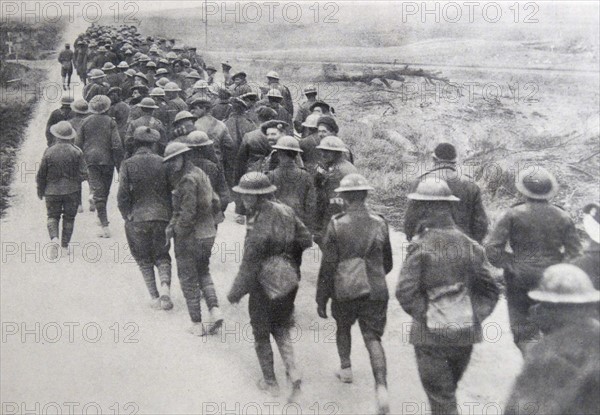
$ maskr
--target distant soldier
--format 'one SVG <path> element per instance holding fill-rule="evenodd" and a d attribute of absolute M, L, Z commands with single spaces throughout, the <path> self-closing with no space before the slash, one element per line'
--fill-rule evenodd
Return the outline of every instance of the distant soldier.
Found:
<path fill-rule="evenodd" d="M 167 103 L 170 119 L 172 124 L 175 117 L 179 112 L 184 111 L 188 111 L 188 106 L 179 95 L 179 92 L 181 92 L 181 88 L 174 82 L 167 83 L 163 89 L 165 93 L 165 99 Z M 167 130 L 170 130 L 171 125 L 167 126 Z"/>
<path fill-rule="evenodd" d="M 298 289 L 300 274 L 299 264 L 303 251 L 312 245 L 311 234 L 289 207 L 274 201 L 272 195 L 276 188 L 263 173 L 250 173 L 243 176 L 234 190 L 240 194 L 249 216 L 241 266 L 228 295 L 228 300 L 232 303 L 237 303 L 248 293 L 250 297 L 248 306 L 257 356 L 263 375 L 257 384 L 260 389 L 267 391 L 273 396 L 279 395 L 279 386 L 275 375 L 273 355 L 270 337 L 274 338 L 285 366 L 287 378 L 293 387 L 287 401 L 293 402 L 301 391 L 301 377 L 294 358 L 293 342 L 290 336 L 290 330 L 294 324 L 294 303 Z M 274 284 L 282 289 L 268 289 Z M 277 280 L 285 279 L 285 284 L 278 284 Z"/>
<path fill-rule="evenodd" d="M 60 244 L 62 248 L 67 249 L 74 229 L 74 223 L 78 210 L 81 188 L 81 183 L 87 173 L 82 151 L 72 144 L 77 134 L 68 121 L 61 121 L 50 128 L 51 133 L 56 137 L 57 143 L 45 150 L 36 178 L 38 198 L 45 198 L 48 218 L 47 227 L 52 244 L 49 254 L 51 260 L 58 258 L 59 223 L 62 215 L 62 235 Z"/>
<path fill-rule="evenodd" d="M 278 164 L 275 169 L 267 173 L 268 178 L 277 188 L 275 195 L 276 199 L 281 202 L 292 208 L 297 216 L 298 216 L 310 231 L 314 228 L 313 221 L 315 216 L 316 202 L 316 195 L 313 178 L 307 171 L 299 167 L 295 161 L 298 154 L 302 152 L 297 139 L 290 136 L 284 136 L 278 140 L 276 144 L 271 147 L 277 151 Z"/>
<path fill-rule="evenodd" d="M 217 69 L 214 67 L 210 65 L 208 65 L 205 70 L 207 75 L 207 79 L 206 80 L 208 84 L 209 85 L 213 85 L 215 82 L 214 77 L 217 72 Z"/>
<path fill-rule="evenodd" d="M 58 56 L 58 60 L 61 65 L 61 74 L 63 86 L 64 90 L 70 89 L 71 78 L 73 71 L 73 62 L 74 54 L 70 47 L 70 43 L 65 43 L 65 49 L 60 52 Z"/>
<path fill-rule="evenodd" d="M 282 104 L 288 113 L 288 114 L 293 115 L 294 113 L 294 109 L 292 97 L 289 89 L 287 86 L 280 84 L 280 78 L 278 73 L 274 71 L 271 71 L 266 74 L 267 80 L 267 86 L 268 90 L 277 89 L 282 96 Z M 290 124 L 291 126 L 291 120 L 289 120 Z"/>
<path fill-rule="evenodd" d="M 68 121 L 71 125 L 77 134 L 74 140 L 74 145 L 81 149 L 82 145 L 80 141 L 81 127 L 83 123 L 89 114 L 89 109 L 87 101 L 83 99 L 79 99 L 71 103 L 71 111 L 73 115 Z M 81 189 L 80 192 L 78 207 L 78 212 L 82 213 L 83 211 L 82 201 L 83 197 Z M 88 180 L 87 169 L 86 165 L 85 170 L 86 173 L 83 180 Z M 94 203 L 90 203 L 90 210 L 95 209 Z"/>
<path fill-rule="evenodd" d="M 317 193 L 317 208 L 315 222 L 315 241 L 319 246 L 323 248 L 321 241 L 324 235 L 331 217 L 343 211 L 344 203 L 342 198 L 338 197 L 335 189 L 338 188 L 343 177 L 353 173 L 358 173 L 356 167 L 347 160 L 345 156 L 348 150 L 345 144 L 338 137 L 332 136 L 323 138 L 320 144 L 316 148 L 321 150 L 321 158 L 323 162 L 323 169 L 320 169 L 315 178 L 315 182 Z"/>
<path fill-rule="evenodd" d="M 134 85 L 131 89 L 132 93 L 130 98 L 126 102 L 130 107 L 129 121 L 135 120 L 143 115 L 142 109 L 138 106 L 144 98 L 148 96 L 149 91 L 147 86 L 137 84 L 139 85 Z"/>
<path fill-rule="evenodd" d="M 266 99 L 259 101 L 257 105 L 262 105 L 267 106 L 273 109 L 277 112 L 277 119 L 283 120 L 290 126 L 289 129 L 288 134 L 291 134 L 292 116 L 286 109 L 284 105 L 282 105 L 283 97 L 279 89 L 270 89 L 266 95 Z"/>
<path fill-rule="evenodd" d="M 94 97 L 89 103 L 89 109 L 92 114 L 86 118 L 81 127 L 81 132 L 79 138 L 88 170 L 88 179 L 93 195 L 93 200 L 102 229 L 98 236 L 105 238 L 110 238 L 109 224 L 106 207 L 111 185 L 113 180 L 114 169 L 119 167 L 123 158 L 123 146 L 116 123 L 107 113 L 110 107 L 110 100 L 105 94 Z"/>
<path fill-rule="evenodd" d="M 590 203 L 583 208 L 583 222 L 584 228 L 590 240 L 582 255 L 572 260 L 571 263 L 577 266 L 587 273 L 596 289 L 600 289 L 600 204 L 596 203 Z"/>
<path fill-rule="evenodd" d="M 188 111 L 180 111 L 175 117 L 172 124 L 172 133 L 170 137 L 169 141 L 180 139 L 186 136 L 190 133 L 197 130 L 195 126 L 196 116 Z"/>
<path fill-rule="evenodd" d="M 104 83 L 105 75 L 103 71 L 99 69 L 92 69 L 90 72 L 88 78 L 92 81 L 85 85 L 83 92 L 83 97 L 88 103 L 91 102 L 92 98 L 98 95 L 106 95 L 109 89 L 108 85 Z"/>
<path fill-rule="evenodd" d="M 587 274 L 576 266 L 567 264 L 557 264 L 546 269 L 537 287 L 529 292 L 529 298 L 538 303 L 533 310 L 533 317 L 543 333 L 541 340 L 532 346 L 526 355 L 522 370 L 515 383 L 503 413 L 516 415 L 532 409 L 539 414 L 600 414 L 600 396 L 597 392 L 600 387 L 600 324 L 595 316 L 600 300 L 600 292 L 593 287 Z"/>
<path fill-rule="evenodd" d="M 303 137 L 300 142 L 300 146 L 303 151 L 302 158 L 307 170 L 311 175 L 315 176 L 318 168 L 322 163 L 321 158 L 321 151 L 317 147 L 320 143 L 321 139 L 318 132 L 318 121 L 321 115 L 317 114 L 310 114 L 302 124 Z"/>
<path fill-rule="evenodd" d="M 483 206 L 480 189 L 471 177 L 461 170 L 460 166 L 456 167 L 457 155 L 455 147 L 449 143 L 442 143 L 436 146 L 433 156 L 434 164 L 433 168 L 420 175 L 413 187 L 414 192 L 419 182 L 428 177 L 435 177 L 446 182 L 452 191 L 453 195 L 461 200 L 453 205 L 453 215 L 456 223 L 466 235 L 481 243 L 486 235 L 488 227 L 488 219 Z M 409 242 L 417 232 L 420 220 L 429 213 L 420 208 L 420 201 L 409 201 L 405 215 L 404 231 Z"/>
<path fill-rule="evenodd" d="M 127 128 L 130 110 L 130 108 L 127 104 L 123 102 L 121 98 L 121 94 L 122 90 L 118 87 L 111 87 L 108 92 L 108 96 L 111 101 L 111 106 L 107 114 L 112 117 L 116 121 L 119 132 L 120 137 L 123 139 L 125 136 Z"/>
<path fill-rule="evenodd" d="M 245 94 L 246 93 L 251 92 L 252 88 L 247 81 L 247 74 L 242 71 L 238 72 L 232 76 L 233 83 L 230 87 L 231 92 L 233 97 L 237 97 Z"/>
<path fill-rule="evenodd" d="M 214 197 L 209 178 L 202 170 L 193 164 L 190 153 L 191 149 L 182 143 L 170 143 L 165 150 L 164 164 L 166 163 L 170 185 L 173 189 L 173 216 L 166 230 L 167 240 L 174 238 L 174 246 L 180 283 L 187 305 L 189 314 L 193 324 L 189 332 L 197 336 L 203 336 L 207 334 L 215 334 L 222 324 L 223 320 L 216 292 L 209 268 L 210 257 L 216 235 L 215 214 L 220 208 L 218 200 Z M 203 325 L 200 302 L 202 292 L 204 295 L 210 312 L 210 323 Z"/>
<path fill-rule="evenodd" d="M 174 308 L 170 298 L 171 268 L 170 246 L 165 234 L 166 228 L 171 218 L 171 197 L 166 170 L 162 157 L 158 156 L 152 149 L 160 139 L 159 132 L 148 127 L 140 126 L 133 133 L 134 147 L 133 155 L 122 163 L 119 175 L 118 207 L 125 221 L 125 231 L 130 250 L 139 267 L 151 297 L 152 307 L 167 310 Z M 158 271 L 161 287 L 157 290 L 154 266 Z"/>
<path fill-rule="evenodd" d="M 47 122 L 46 129 L 45 133 L 47 141 L 47 146 L 49 147 L 53 145 L 55 141 L 55 135 L 51 133 L 50 129 L 54 125 L 61 121 L 67 121 L 73 116 L 71 106 L 74 100 L 70 95 L 66 95 L 61 98 L 61 107 L 53 111 L 50 116 Z"/>
<path fill-rule="evenodd" d="M 402 307 L 413 319 L 408 340 L 414 346 L 420 378 L 430 403 L 428 410 L 435 415 L 460 413 L 457 408 L 456 393 L 458 384 L 469 363 L 474 343 L 482 342 L 482 323 L 493 310 L 498 300 L 499 290 L 490 272 L 483 247 L 463 233 L 453 221 L 451 203 L 457 203 L 458 199 L 443 180 L 429 177 L 420 182 L 415 192 L 408 195 L 411 200 L 417 200 L 428 204 L 426 210 L 428 214 L 409 248 L 400 275 L 396 291 L 396 296 Z M 450 250 L 460 253 L 448 258 Z"/>
<path fill-rule="evenodd" d="M 224 81 L 224 85 L 227 87 L 231 87 L 229 86 L 233 85 L 234 81 L 232 78 L 231 72 L 232 66 L 227 62 L 222 62 L 221 64 L 223 75 Z"/>
<path fill-rule="evenodd" d="M 149 97 L 145 97 L 137 106 L 142 112 L 142 116 L 130 121 L 128 125 L 124 140 L 124 147 L 126 151 L 126 157 L 130 157 L 133 153 L 134 140 L 133 136 L 136 129 L 141 126 L 145 126 L 150 128 L 159 132 L 160 138 L 157 144 L 157 154 L 162 155 L 168 142 L 167 133 L 162 123 L 153 116 L 153 112 L 158 108 L 153 99 Z"/>
<path fill-rule="evenodd" d="M 243 137 L 248 133 L 256 129 L 257 125 L 249 118 L 247 113 L 248 107 L 246 103 L 240 98 L 233 98 L 231 101 L 232 110 L 228 117 L 224 122 L 234 143 L 234 152 L 236 155 L 242 142 Z"/>
<path fill-rule="evenodd" d="M 304 93 L 307 99 L 307 100 L 300 105 L 294 119 L 294 127 L 297 132 L 300 133 L 302 132 L 302 124 L 306 119 L 312 112 L 308 108 L 316 101 L 317 93 L 317 88 L 311 85 L 304 88 Z M 338 133 L 328 134 L 329 135 L 334 135 Z"/>
<path fill-rule="evenodd" d="M 504 269 L 504 277 L 506 281 L 506 292 L 511 329 L 517 346 L 524 353 L 527 345 L 538 337 L 538 328 L 529 318 L 529 308 L 535 304 L 526 293 L 538 285 L 544 270 L 549 266 L 577 257 L 581 247 L 575 226 L 568 214 L 560 208 L 548 202 L 558 192 L 558 183 L 550 172 L 540 166 L 533 166 L 520 171 L 516 179 L 516 188 L 525 197 L 525 201 L 513 206 L 501 217 L 489 236 L 486 245 L 487 255 L 492 265 Z M 512 254 L 505 249 L 509 242 Z"/>
<path fill-rule="evenodd" d="M 105 73 L 106 77 L 105 76 L 105 81 L 109 86 L 110 88 L 115 87 L 120 87 L 120 78 L 115 65 L 110 62 L 106 62 L 101 69 Z"/>
<path fill-rule="evenodd" d="M 169 108 L 167 103 L 165 99 L 165 94 L 162 88 L 157 87 L 152 89 L 149 94 L 149 97 L 155 101 L 155 105 L 159 107 L 153 111 L 152 115 L 163 124 L 164 128 L 169 122 Z M 167 137 L 169 132 L 167 130 Z"/>
<path fill-rule="evenodd" d="M 200 98 L 195 100 L 190 103 L 190 110 L 197 118 L 195 126 L 198 131 L 204 131 L 213 142 L 216 156 L 221 168 L 222 168 L 229 186 L 233 188 L 234 180 L 235 160 L 234 145 L 233 141 L 225 124 L 211 115 L 211 103 L 209 100 Z"/>
<path fill-rule="evenodd" d="M 85 86 L 87 83 L 87 55 L 88 45 L 85 41 L 81 40 L 76 43 L 76 49 L 74 55 L 74 62 L 75 68 L 80 79 Z"/>
<path fill-rule="evenodd" d="M 385 277 L 394 268 L 388 226 L 384 218 L 369 211 L 365 203 L 368 192 L 373 189 L 360 174 L 349 174 L 342 179 L 339 187 L 335 189 L 343 199 L 347 212 L 333 216 L 328 225 L 323 244 L 323 255 L 319 272 L 316 298 L 318 315 L 322 318 L 327 318 L 326 308 L 328 301 L 332 299 L 331 311 L 337 325 L 336 342 L 342 368 L 336 374 L 340 381 L 347 383 L 353 382 L 353 377 L 350 354 L 352 341 L 351 336 L 351 328 L 357 320 L 369 355 L 375 380 L 376 396 L 379 414 L 389 414 L 389 401 L 386 376 L 387 368 L 384 350 L 381 341 L 387 320 L 388 290 Z"/>
<path fill-rule="evenodd" d="M 232 107 L 230 103 L 231 93 L 230 91 L 224 88 L 218 88 L 218 98 L 212 108 L 211 113 L 215 118 L 221 121 L 225 121 L 229 116 L 232 110 Z"/>

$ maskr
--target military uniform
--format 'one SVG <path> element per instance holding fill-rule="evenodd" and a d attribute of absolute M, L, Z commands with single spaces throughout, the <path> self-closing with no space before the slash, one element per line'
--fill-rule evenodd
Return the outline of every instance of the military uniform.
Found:
<path fill-rule="evenodd" d="M 311 113 L 309 106 L 310 107 L 317 100 L 315 99 L 304 101 L 299 107 L 293 122 L 295 130 L 301 133 L 303 126 L 302 128 L 302 124 Z"/>
<path fill-rule="evenodd" d="M 124 147 L 126 151 L 126 157 L 129 157 L 133 151 L 133 134 L 136 129 L 141 126 L 146 126 L 159 132 L 160 138 L 158 145 L 157 154 L 162 155 L 168 141 L 166 132 L 162 123 L 152 115 L 144 115 L 134 120 L 129 122 L 124 139 Z"/>
<path fill-rule="evenodd" d="M 102 83 L 97 83 L 92 81 L 85 85 L 83 93 L 83 97 L 86 101 L 90 102 L 92 98 L 98 95 L 106 95 L 108 92 L 109 86 Z"/>
<path fill-rule="evenodd" d="M 125 231 L 130 250 L 140 269 L 152 298 L 159 298 L 155 280 L 154 265 L 158 269 L 161 282 L 170 285 L 171 279 L 171 258 L 169 254 L 170 244 L 165 238 L 165 230 L 171 218 L 171 197 L 165 168 L 162 157 L 155 154 L 148 148 L 142 147 L 137 149 L 133 155 L 122 163 L 119 175 L 118 207 L 125 221 Z"/>
<path fill-rule="evenodd" d="M 50 131 L 50 127 L 56 124 L 61 121 L 68 121 L 73 115 L 70 107 L 62 107 L 57 109 L 52 112 L 47 122 L 46 129 L 46 133 L 45 133 L 47 141 L 47 146 L 50 147 L 55 143 L 56 139 Z"/>
<path fill-rule="evenodd" d="M 235 161 L 234 144 L 227 128 L 223 122 L 218 120 L 210 114 L 208 114 L 196 120 L 195 124 L 196 130 L 205 132 L 213 143 L 216 156 L 223 170 L 226 179 L 230 187 L 233 186 L 235 166 Z"/>
<path fill-rule="evenodd" d="M 492 265 L 503 269 L 507 285 L 507 297 L 511 327 L 515 342 L 520 347 L 536 338 L 538 333 L 537 327 L 528 320 L 528 310 L 534 303 L 527 295 L 528 291 L 536 286 L 545 268 L 577 256 L 581 248 L 579 239 L 573 222 L 564 210 L 543 200 L 531 200 L 514 206 L 502 216 L 490 234 L 486 244 L 487 255 Z M 504 249 L 508 241 L 513 252 L 509 253 Z"/>

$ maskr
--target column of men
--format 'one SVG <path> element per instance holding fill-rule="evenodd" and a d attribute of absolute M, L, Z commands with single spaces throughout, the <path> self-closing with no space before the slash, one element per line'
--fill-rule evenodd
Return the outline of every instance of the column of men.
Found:
<path fill-rule="evenodd" d="M 327 319 L 327 304 L 331 299 L 331 313 L 337 324 L 336 343 L 341 364 L 335 376 L 343 383 L 352 383 L 351 328 L 357 320 L 372 363 L 377 413 L 389 413 L 386 357 L 381 341 L 386 324 L 388 289 L 385 278 L 392 268 L 392 252 L 387 221 L 367 207 L 366 198 L 373 189 L 354 165 L 354 156 L 338 135 L 339 129 L 332 106 L 318 99 L 315 87 L 305 88 L 306 101 L 295 112 L 290 93 L 273 70 L 267 74 L 267 85 L 260 91 L 251 87 L 243 70 L 232 74 L 229 62 L 222 63 L 223 82 L 214 80 L 219 73 L 192 50 L 167 39 L 142 38 L 134 26 L 118 28 L 94 26 L 75 41 L 74 67 L 85 84 L 83 100 L 64 100 L 48 121 L 46 136 L 48 144 L 38 175 L 38 196 L 46 199 L 49 232 L 55 257 L 68 246 L 81 199 L 81 180 L 88 180 L 91 191 L 90 210 L 96 210 L 101 227 L 99 237 L 111 237 L 106 206 L 115 167 L 119 172 L 118 206 L 124 220 L 127 239 L 150 295 L 153 309 L 172 310 L 170 239 L 173 243 L 179 278 L 192 323 L 190 333 L 200 336 L 215 334 L 223 323 L 219 299 L 209 269 L 211 249 L 228 203 L 235 202 L 236 222 L 247 225 L 243 259 L 227 299 L 233 304 L 249 293 L 249 312 L 260 369 L 259 387 L 275 396 L 280 393 L 270 339 L 273 335 L 283 360 L 290 386 L 289 401 L 297 399 L 302 382 L 290 337 L 303 251 L 316 242 L 323 252 L 316 293 L 317 315 Z M 542 167 L 525 169 L 516 177 L 516 188 L 524 198 L 501 218 L 490 233 L 479 187 L 457 167 L 459 155 L 451 143 L 441 143 L 433 150 L 433 167 L 415 181 L 405 217 L 405 233 L 411 242 L 395 293 L 400 305 L 413 319 L 409 341 L 414 345 L 419 374 L 434 414 L 459 413 L 456 391 L 476 343 L 482 341 L 482 322 L 493 312 L 500 293 L 499 284 L 490 271 L 492 265 L 503 269 L 513 338 L 526 359 L 525 368 L 509 401 L 515 414 L 533 399 L 552 413 L 572 413 L 580 405 L 598 408 L 598 400 L 580 392 L 597 380 L 598 340 L 600 205 L 586 206 L 584 225 L 591 240 L 585 253 L 570 215 L 549 202 L 560 187 L 551 173 Z M 536 383 L 556 378 L 552 387 L 560 388 L 554 356 L 577 353 L 560 347 L 564 331 L 582 358 L 560 371 L 585 375 L 584 382 L 572 382 L 559 398 Z M 200 299 L 205 298 L 210 318 L 203 319 Z M 448 260 L 446 246 L 463 253 Z M 58 242 L 62 214 L 62 240 Z"/>

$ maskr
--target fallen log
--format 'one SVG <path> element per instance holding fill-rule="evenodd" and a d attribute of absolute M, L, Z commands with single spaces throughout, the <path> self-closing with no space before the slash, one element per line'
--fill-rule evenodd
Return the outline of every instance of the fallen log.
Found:
<path fill-rule="evenodd" d="M 441 76 L 441 72 L 437 71 L 426 71 L 422 69 L 414 69 L 407 66 L 403 68 L 385 69 L 375 70 L 370 68 L 365 70 L 361 73 L 349 73 L 338 69 L 336 64 L 323 64 L 323 81 L 328 82 L 359 82 L 370 83 L 376 80 L 381 80 L 389 89 L 389 81 L 394 80 L 403 82 L 406 77 L 422 77 L 429 83 L 433 83 L 433 81 L 437 81 L 449 83 L 448 79 Z"/>

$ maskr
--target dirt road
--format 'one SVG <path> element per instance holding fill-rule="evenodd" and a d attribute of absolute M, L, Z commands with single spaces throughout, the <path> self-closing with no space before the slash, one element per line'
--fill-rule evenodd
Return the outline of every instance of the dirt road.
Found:
<path fill-rule="evenodd" d="M 146 291 L 140 274 L 127 249 L 122 220 L 116 208 L 116 179 L 109 202 L 109 216 L 113 236 L 110 240 L 96 238 L 96 215 L 87 211 L 77 216 L 72 257 L 61 257 L 56 263 L 48 260 L 45 206 L 35 195 L 35 170 L 45 147 L 44 126 L 51 111 L 58 106 L 57 101 L 40 100 L 17 162 L 19 169 L 14 182 L 12 205 L 1 225 L 2 251 L 1 301 L 2 337 L 0 364 L 2 368 L 1 390 L 2 412 L 6 414 L 25 413 L 206 413 L 252 413 L 366 414 L 374 411 L 372 374 L 359 331 L 355 327 L 353 358 L 356 382 L 351 385 L 341 385 L 332 374 L 338 365 L 333 320 L 322 320 L 317 317 L 314 296 L 319 257 L 318 249 L 308 250 L 303 261 L 303 277 L 297 304 L 297 360 L 304 374 L 304 391 L 298 405 L 285 405 L 285 400 L 269 398 L 255 388 L 259 368 L 254 352 L 247 310 L 247 298 L 238 306 L 227 305 L 225 297 L 239 265 L 245 228 L 232 222 L 232 211 L 220 228 L 211 264 L 213 275 L 227 322 L 220 335 L 208 338 L 193 337 L 185 332 L 189 319 L 174 268 L 172 291 L 175 307 L 171 312 L 154 311 L 148 308 Z M 503 301 L 488 322 L 487 341 L 477 346 L 471 364 L 461 384 L 459 399 L 464 413 L 497 413 L 522 362 L 507 330 L 505 305 Z M 426 398 L 419 381 L 412 348 L 406 341 L 408 317 L 393 299 L 389 306 L 387 333 L 383 339 L 388 361 L 392 413 L 426 412 Z M 392 293 L 402 257 L 403 234 L 392 233 L 396 267 L 387 278 Z M 59 83 L 59 65 L 48 60 L 49 80 Z M 65 41 L 72 41 L 84 26 L 72 25 L 65 35 Z M 276 358 L 277 375 L 283 386 L 285 378 L 280 360 Z M 80 97 L 81 88 L 76 87 L 75 96 Z"/>

